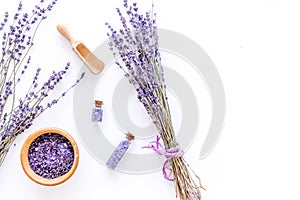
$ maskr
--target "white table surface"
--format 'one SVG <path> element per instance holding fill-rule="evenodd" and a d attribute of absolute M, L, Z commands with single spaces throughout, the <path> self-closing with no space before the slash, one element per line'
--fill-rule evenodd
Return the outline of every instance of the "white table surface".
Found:
<path fill-rule="evenodd" d="M 268 199 L 299 199 L 297 188 L 300 177 L 298 155 L 300 149 L 299 140 L 300 86 L 299 71 L 300 61 L 299 57 L 300 49 L 300 6 L 298 1 L 288 0 L 233 0 L 225 1 L 217 0 L 205 1 L 193 0 L 179 1 L 165 0 L 155 2 L 155 8 L 158 15 L 158 23 L 159 27 L 179 32 L 192 39 L 202 46 L 215 63 L 225 86 L 227 102 L 227 115 L 222 137 L 213 152 L 203 160 L 198 160 L 200 149 L 204 136 L 198 136 L 185 157 L 201 177 L 204 185 L 208 188 L 203 193 L 203 200 L 214 200 L 229 199 L 233 200 Z M 11 149 L 0 170 L 0 199 L 22 200 L 39 200 L 55 199 L 59 200 L 94 199 L 133 199 L 158 200 L 175 199 L 173 185 L 163 179 L 160 171 L 144 175 L 134 175 L 112 172 L 93 159 L 82 145 L 74 123 L 73 112 L 73 97 L 71 92 L 56 106 L 39 117 L 31 128 L 17 138 L 15 147 Z M 72 68 L 63 83 L 67 85 L 77 77 L 81 63 L 71 50 L 69 45 L 56 30 L 56 24 L 64 20 L 69 26 L 76 37 L 82 39 L 89 48 L 93 49 L 106 40 L 106 28 L 104 23 L 108 21 L 114 23 L 118 21 L 114 8 L 121 5 L 123 1 L 84 0 L 86 1 L 60 0 L 45 23 L 41 26 L 35 41 L 36 45 L 31 52 L 36 64 L 43 67 L 45 73 L 62 66 L 70 60 Z M 79 165 L 75 173 L 67 182 L 55 187 L 43 187 L 31 181 L 22 170 L 19 158 L 21 145 L 30 132 L 46 126 L 57 126 L 71 133 L 79 145 L 80 155 Z M 17 7 L 18 0 L 0 0 L 0 13 Z M 139 1 L 139 3 L 150 7 L 151 1 Z M 36 1 L 22 1 L 26 6 Z"/>

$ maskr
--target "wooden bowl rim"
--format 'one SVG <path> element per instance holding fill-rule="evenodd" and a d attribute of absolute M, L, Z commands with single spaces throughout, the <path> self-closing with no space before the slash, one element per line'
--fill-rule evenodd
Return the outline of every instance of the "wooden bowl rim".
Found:
<path fill-rule="evenodd" d="M 77 145 L 75 141 L 71 135 L 65 131 L 59 128 L 53 127 L 47 127 L 38 130 L 29 135 L 23 144 L 20 155 L 21 163 L 23 169 L 25 173 L 30 179 L 39 184 L 46 186 L 54 186 L 62 183 L 69 179 L 74 173 L 78 165 L 79 159 L 79 150 Z M 65 174 L 59 177 L 52 179 L 47 179 L 35 173 L 31 168 L 29 164 L 28 155 L 28 151 L 31 144 L 35 139 L 41 135 L 45 134 L 47 133 L 56 133 L 61 135 L 68 139 L 72 146 L 74 151 L 74 161 L 72 166 L 70 170 Z"/>

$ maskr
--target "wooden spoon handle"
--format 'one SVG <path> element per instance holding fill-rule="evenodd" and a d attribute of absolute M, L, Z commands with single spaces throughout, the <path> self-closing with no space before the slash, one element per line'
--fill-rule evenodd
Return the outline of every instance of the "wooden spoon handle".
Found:
<path fill-rule="evenodd" d="M 61 34 L 62 35 L 69 41 L 72 47 L 75 45 L 75 41 L 67 27 L 67 25 L 63 23 L 61 23 L 57 25 L 57 29 Z"/>

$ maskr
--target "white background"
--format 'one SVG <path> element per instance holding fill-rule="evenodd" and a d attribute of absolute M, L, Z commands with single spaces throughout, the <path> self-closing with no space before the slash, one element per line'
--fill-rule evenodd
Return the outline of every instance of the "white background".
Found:
<path fill-rule="evenodd" d="M 187 160 L 192 163 L 207 189 L 203 194 L 203 200 L 213 200 L 228 199 L 235 200 L 272 199 L 276 200 L 283 199 L 295 200 L 300 198 L 298 187 L 300 178 L 298 156 L 300 148 L 299 142 L 300 98 L 300 58 L 300 3 L 296 0 L 209 0 L 187 0 L 183 1 L 166 0 L 155 2 L 155 9 L 158 14 L 158 27 L 180 32 L 195 41 L 204 48 L 216 65 L 224 84 L 227 102 L 226 119 L 222 137 L 213 152 L 203 160 L 197 160 L 200 147 L 196 143 L 186 155 Z M 69 94 L 62 102 L 37 120 L 32 128 L 18 138 L 15 146 L 10 152 L 0 170 L 0 199 L 20 199 L 29 200 L 52 199 L 107 199 L 111 200 L 124 199 L 141 199 L 152 200 L 175 199 L 172 185 L 163 179 L 160 172 L 146 175 L 130 175 L 111 172 L 93 159 L 81 145 L 73 120 L 72 101 L 72 94 Z M 76 36 L 84 41 L 86 45 L 92 49 L 106 40 L 106 28 L 103 24 L 107 21 L 114 23 L 119 20 L 113 9 L 122 5 L 121 1 L 86 0 L 82 1 L 61 0 L 41 27 L 32 52 L 34 62 L 45 67 L 45 72 L 57 69 L 65 63 L 71 61 L 73 69 L 66 79 L 66 85 L 75 79 L 81 64 L 71 51 L 69 45 L 56 31 L 56 24 L 61 21 L 66 21 Z M 70 132 L 80 147 L 80 164 L 75 174 L 65 183 L 56 187 L 42 187 L 29 180 L 21 169 L 19 158 L 20 148 L 27 134 L 41 127 L 58 126 Z M 16 8 L 18 1 L 0 0 L 0 10 L 3 14 L 6 9 Z M 139 1 L 144 7 L 151 6 L 151 1 Z M 24 1 L 24 4 L 31 4 L 35 1 Z"/>

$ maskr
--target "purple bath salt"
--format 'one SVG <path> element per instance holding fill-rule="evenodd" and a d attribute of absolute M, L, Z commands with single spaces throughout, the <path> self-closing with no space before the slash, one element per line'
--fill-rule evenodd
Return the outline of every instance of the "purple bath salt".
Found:
<path fill-rule="evenodd" d="M 28 157 L 30 166 L 35 173 L 45 178 L 49 179 L 53 179 L 61 176 L 67 173 L 71 168 L 73 164 L 74 160 L 74 150 L 71 144 L 68 139 L 61 135 L 56 133 L 46 133 L 36 138 L 32 143 L 29 148 Z"/>
<path fill-rule="evenodd" d="M 95 100 L 95 107 L 93 108 L 92 117 L 92 121 L 97 122 L 102 122 L 103 114 L 103 108 L 102 110 L 103 101 Z"/>
<path fill-rule="evenodd" d="M 127 133 L 126 135 L 126 139 L 122 140 L 120 143 L 109 158 L 106 163 L 106 165 L 108 168 L 115 169 L 118 164 L 122 158 L 124 156 L 130 145 L 132 140 L 134 139 L 134 137 L 131 133 Z"/>

